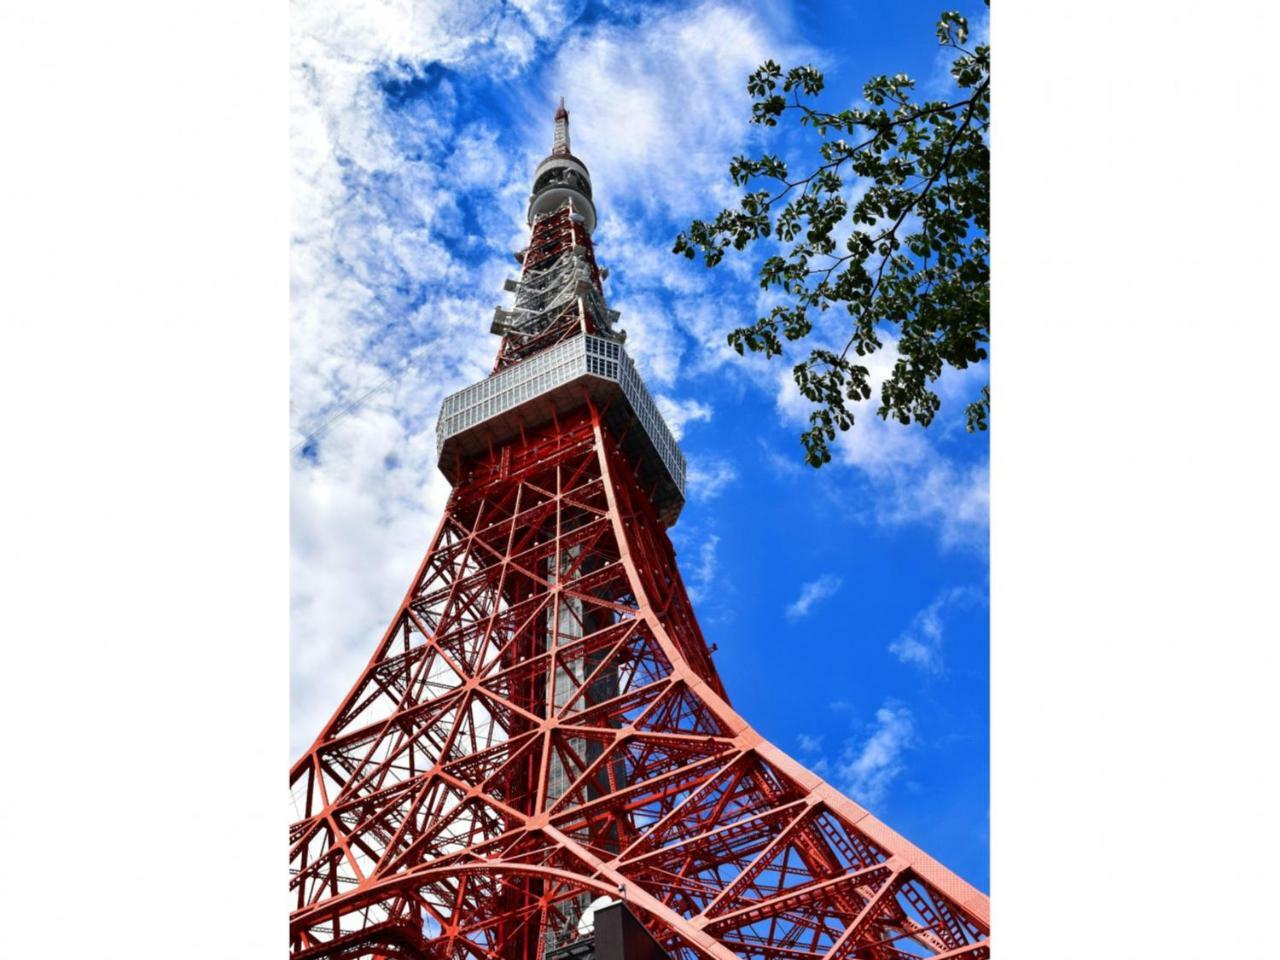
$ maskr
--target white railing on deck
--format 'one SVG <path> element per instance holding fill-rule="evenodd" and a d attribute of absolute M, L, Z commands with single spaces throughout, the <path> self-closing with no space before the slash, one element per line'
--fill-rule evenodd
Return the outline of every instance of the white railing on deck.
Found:
<path fill-rule="evenodd" d="M 448 438 L 512 409 L 584 374 L 595 375 L 618 383 L 636 417 L 683 497 L 685 481 L 685 459 L 630 358 L 618 342 L 586 334 L 563 342 L 449 396 L 443 402 L 437 428 L 437 453 Z"/>

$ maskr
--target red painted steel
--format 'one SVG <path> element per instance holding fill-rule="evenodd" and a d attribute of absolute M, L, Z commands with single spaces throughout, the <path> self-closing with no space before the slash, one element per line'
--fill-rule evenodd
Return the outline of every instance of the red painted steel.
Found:
<path fill-rule="evenodd" d="M 291 952 L 293 957 L 536 960 L 577 937 L 585 905 L 597 897 L 621 897 L 675 959 L 831 960 L 989 957 L 987 898 L 757 734 L 731 707 L 691 608 L 667 533 L 604 417 L 585 395 L 578 411 L 475 457 L 453 492 L 422 565 L 363 673 L 290 776 L 300 818 L 291 828 Z M 591 246 L 590 236 L 568 219 L 539 221 L 527 257 L 563 255 L 565 244 Z M 579 299 L 572 323 L 553 323 L 552 342 L 586 331 L 588 310 Z M 498 366 L 528 358 L 531 344 L 504 337 Z"/>
<path fill-rule="evenodd" d="M 592 242 L 579 218 L 575 219 L 572 208 L 568 206 L 542 219 L 533 226 L 529 246 L 521 253 L 524 276 L 552 268 L 558 260 L 567 257 L 580 257 L 588 269 L 589 282 L 599 297 L 603 296 L 599 269 L 595 261 Z M 548 323 L 535 331 L 505 334 L 501 342 L 494 368 L 494 372 L 509 366 L 581 333 L 595 333 L 601 326 L 592 310 L 588 308 L 581 298 L 574 298 L 567 302 L 563 310 Z"/>

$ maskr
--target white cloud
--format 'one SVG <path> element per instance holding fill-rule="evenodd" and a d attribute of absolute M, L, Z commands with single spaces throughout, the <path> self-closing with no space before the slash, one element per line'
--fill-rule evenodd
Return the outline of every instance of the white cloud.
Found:
<path fill-rule="evenodd" d="M 601 22 L 585 30 L 573 25 L 583 0 L 519 0 L 436 5 L 320 0 L 296 7 L 291 14 L 292 299 L 290 396 L 293 446 L 326 425 L 292 462 L 292 678 L 291 729 L 295 754 L 316 733 L 369 655 L 426 547 L 449 490 L 434 463 L 434 418 L 444 395 L 487 374 L 496 345 L 486 321 L 513 266 L 509 253 L 524 243 L 523 203 L 534 163 L 546 153 L 553 93 L 564 92 L 574 117 L 574 147 L 589 163 L 603 216 L 597 238 L 604 257 L 632 280 L 620 304 L 632 354 L 654 385 L 673 388 L 682 374 L 686 340 L 723 350 L 723 304 L 688 278 L 670 252 L 671 236 L 649 223 L 648 213 L 697 216 L 732 199 L 725 166 L 748 134 L 744 78 L 764 57 L 787 52 L 756 17 L 715 2 L 679 11 L 645 11 L 625 29 Z M 381 81 L 424 82 L 430 64 L 505 80 L 519 77 L 567 31 L 574 31 L 546 72 L 551 84 L 512 84 L 528 102 L 515 134 L 523 149 L 510 150 L 492 122 L 461 122 L 453 80 L 436 78 L 432 94 L 391 110 Z M 690 462 L 689 497 L 710 500 L 737 477 L 732 463 L 711 457 Z M 710 406 L 669 398 L 674 430 L 711 417 Z M 715 570 L 715 539 L 704 545 L 698 572 Z M 673 291 L 683 297 L 669 312 L 661 306 Z M 385 389 L 352 404 L 393 373 Z"/>
<path fill-rule="evenodd" d="M 914 743 L 914 719 L 911 711 L 906 706 L 889 701 L 877 710 L 874 723 L 865 739 L 851 738 L 845 742 L 840 758 L 834 764 L 835 785 L 854 800 L 867 807 L 874 807 L 884 800 L 892 783 L 905 769 L 901 754 Z"/>
<path fill-rule="evenodd" d="M 748 352 L 741 356 L 727 343 L 727 334 L 732 329 L 754 321 L 750 300 L 737 298 L 732 288 L 724 288 L 716 297 L 682 297 L 674 304 L 674 314 L 680 327 L 696 346 L 690 350 L 685 360 L 688 370 L 695 374 L 722 374 L 727 371 L 743 383 L 758 388 L 769 383 L 770 362 L 759 354 Z"/>
<path fill-rule="evenodd" d="M 514 168 L 509 152 L 499 147 L 497 132 L 487 127 L 472 125 L 465 128 L 451 143 L 451 152 L 447 165 L 447 179 L 455 188 L 472 189 L 497 185 L 513 179 L 527 179 L 528 171 Z"/>
<path fill-rule="evenodd" d="M 877 502 L 877 521 L 884 525 L 923 523 L 933 526 L 938 532 L 940 544 L 945 548 L 961 547 L 980 548 L 985 546 L 989 520 L 989 468 L 986 462 L 964 466 L 935 454 L 920 469 L 912 471 L 892 471 L 879 477 L 881 494 Z"/>
<path fill-rule="evenodd" d="M 663 305 L 653 295 L 611 300 L 610 305 L 621 313 L 620 325 L 627 333 L 626 349 L 648 384 L 670 387 L 675 384 L 684 350 L 681 338 Z"/>
<path fill-rule="evenodd" d="M 697 561 L 689 571 L 686 580 L 686 585 L 689 596 L 696 604 L 706 598 L 708 589 L 714 580 L 718 567 L 717 549 L 720 539 L 718 535 L 710 534 L 699 548 Z"/>
<path fill-rule="evenodd" d="M 443 395 L 486 374 L 495 347 L 484 322 L 507 271 L 514 216 L 506 215 L 480 266 L 461 264 L 449 250 L 459 248 L 459 189 L 519 196 L 530 173 L 498 149 L 494 130 L 482 123 L 456 124 L 456 99 L 448 82 L 441 83 L 428 109 L 389 115 L 378 74 L 410 80 L 416 66 L 434 62 L 508 74 L 526 65 L 543 30 L 542 9 L 528 4 L 524 13 L 496 2 L 438 7 L 381 2 L 356 5 L 320 0 L 295 7 L 291 15 L 292 96 L 291 407 L 294 445 L 327 423 L 317 440 L 293 458 L 291 486 L 291 734 L 295 754 L 315 735 L 367 658 L 393 612 L 430 538 L 449 488 L 434 466 L 434 418 Z M 388 387 L 353 404 L 394 372 Z M 449 351 L 433 349 L 447 338 Z"/>
<path fill-rule="evenodd" d="M 570 109 L 589 119 L 583 129 L 584 143 L 589 140 L 593 185 L 606 195 L 626 195 L 682 219 L 706 214 L 708 207 L 732 199 L 735 193 L 727 177 L 727 161 L 749 136 L 750 101 L 745 94 L 745 77 L 767 58 L 799 56 L 797 49 L 774 38 L 759 17 L 739 6 L 710 2 L 656 13 L 637 25 L 605 26 L 570 38 L 561 48 L 552 72 L 552 86 L 565 94 Z"/>
<path fill-rule="evenodd" d="M 533 33 L 540 38 L 548 38 L 556 36 L 566 25 L 576 20 L 581 14 L 586 6 L 586 0 L 511 0 L 511 4 L 523 14 L 526 24 Z"/>
<path fill-rule="evenodd" d="M 821 748 L 823 737 L 810 735 L 805 733 L 800 733 L 797 737 L 798 750 L 802 753 L 809 754 L 820 752 Z"/>
<path fill-rule="evenodd" d="M 711 422 L 713 411 L 711 406 L 691 398 L 681 400 L 662 394 L 656 394 L 654 400 L 676 440 L 683 439 L 685 425 L 691 422 Z"/>
<path fill-rule="evenodd" d="M 629 287 L 657 292 L 664 291 L 690 297 L 702 292 L 704 285 L 698 282 L 696 272 L 684 268 L 685 264 L 671 253 L 672 237 L 665 231 L 650 234 L 640 229 L 639 223 L 623 216 L 619 211 L 630 196 L 604 195 L 604 207 L 598 210 L 600 219 L 593 238 L 598 247 L 608 252 L 611 269 L 616 268 Z M 627 326 L 628 314 L 623 313 L 623 325 Z"/>
<path fill-rule="evenodd" d="M 948 608 L 971 601 L 976 593 L 967 588 L 952 588 L 937 595 L 930 604 L 914 616 L 909 626 L 889 645 L 888 650 L 902 662 L 912 664 L 927 672 L 936 674 L 944 671 L 943 648 L 945 623 L 944 614 Z"/>
<path fill-rule="evenodd" d="M 858 359 L 868 370 L 873 398 L 850 403 L 856 419 L 853 429 L 837 434 L 832 451 L 835 463 L 855 467 L 869 474 L 884 474 L 894 470 L 913 468 L 928 460 L 932 451 L 924 431 L 918 428 L 906 428 L 895 422 L 884 421 L 875 414 L 879 401 L 880 384 L 889 376 L 898 357 L 895 339 L 884 338 L 884 346 L 872 356 Z M 773 371 L 776 385 L 775 402 L 782 422 L 789 426 L 808 426 L 808 418 L 814 404 L 799 393 L 790 364 L 779 364 Z M 805 346 L 831 346 L 805 341 Z"/>
<path fill-rule="evenodd" d="M 799 619 L 807 615 L 814 604 L 835 594 L 842 585 L 842 578 L 832 574 L 825 574 L 814 580 L 806 583 L 802 586 L 800 594 L 785 610 L 787 618 L 793 620 Z"/>
<path fill-rule="evenodd" d="M 965 547 L 982 549 L 986 542 L 989 515 L 988 466 L 986 460 L 965 465 L 943 454 L 935 442 L 949 429 L 941 418 L 927 429 L 885 420 L 876 415 L 880 386 L 897 361 L 896 339 L 883 337 L 884 347 L 862 362 L 868 367 L 873 397 L 851 405 L 856 419 L 852 429 L 837 434 L 832 446 L 832 462 L 822 469 L 853 468 L 867 480 L 872 491 L 871 518 L 880 525 L 924 524 L 935 528 L 943 548 Z M 775 372 L 775 402 L 780 422 L 792 430 L 807 428 L 812 403 L 798 393 L 790 365 L 782 364 Z M 945 411 L 954 411 L 970 398 L 987 369 L 984 364 L 961 371 L 947 370 L 936 386 Z"/>
<path fill-rule="evenodd" d="M 737 470 L 731 462 L 714 456 L 695 456 L 691 455 L 688 460 L 686 472 L 686 492 L 690 499 L 704 502 L 716 498 L 727 485 L 737 479 Z"/>

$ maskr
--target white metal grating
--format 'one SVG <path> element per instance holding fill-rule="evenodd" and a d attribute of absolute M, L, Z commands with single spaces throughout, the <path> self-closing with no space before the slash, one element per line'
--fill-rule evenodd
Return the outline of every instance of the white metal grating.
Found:
<path fill-rule="evenodd" d="M 443 402 L 437 428 L 437 453 L 441 451 L 448 439 L 585 374 L 619 383 L 623 394 L 683 497 L 685 481 L 685 459 L 632 361 L 618 342 L 590 334 L 567 340 L 447 397 Z"/>

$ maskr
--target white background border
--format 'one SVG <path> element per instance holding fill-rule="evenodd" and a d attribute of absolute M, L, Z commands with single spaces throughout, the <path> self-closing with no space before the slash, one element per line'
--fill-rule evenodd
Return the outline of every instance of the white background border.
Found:
<path fill-rule="evenodd" d="M 0 8 L 0 399 L 3 403 L 0 550 L 3 580 L 5 956 L 284 957 L 287 733 L 288 22 L 284 4 L 77 3 Z M 993 519 L 993 905 L 999 958 L 1208 958 L 1265 950 L 1276 889 L 1277 569 L 1276 367 L 1280 344 L 1276 291 L 1276 5 L 1264 3 L 996 5 Z"/>

